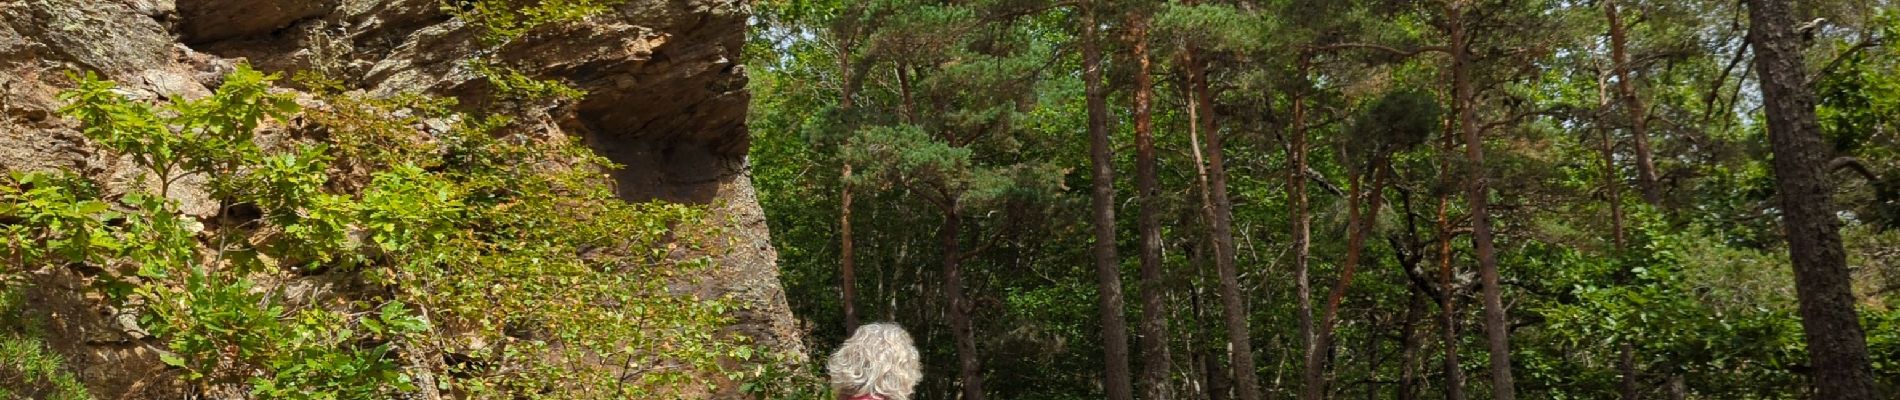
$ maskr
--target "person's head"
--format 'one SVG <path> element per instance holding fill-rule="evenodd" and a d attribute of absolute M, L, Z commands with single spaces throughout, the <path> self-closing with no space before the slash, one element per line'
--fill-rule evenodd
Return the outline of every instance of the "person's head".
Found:
<path fill-rule="evenodd" d="M 920 356 L 907 332 L 895 323 L 873 323 L 859 326 L 855 332 L 826 362 L 832 388 L 838 393 L 847 396 L 873 395 L 889 400 L 908 400 L 915 386 L 921 378 Z"/>

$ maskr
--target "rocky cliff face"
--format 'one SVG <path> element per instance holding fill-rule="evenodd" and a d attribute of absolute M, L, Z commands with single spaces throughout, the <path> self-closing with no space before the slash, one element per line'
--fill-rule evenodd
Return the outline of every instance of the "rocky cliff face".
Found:
<path fill-rule="evenodd" d="M 621 197 L 635 201 L 655 199 L 709 205 L 722 225 L 714 270 L 696 282 L 682 282 L 679 288 L 716 296 L 729 295 L 749 305 L 734 330 L 768 346 L 798 354 L 799 339 L 778 284 L 775 253 L 747 174 L 746 77 L 739 59 L 749 10 L 743 0 L 631 0 L 584 21 L 541 26 L 496 49 L 482 43 L 480 30 L 446 13 L 438 0 L 0 0 L 0 168 L 9 171 L 67 168 L 110 182 L 129 182 L 125 163 L 100 156 L 78 133 L 76 124 L 58 116 L 57 92 L 72 85 L 65 71 L 95 71 L 118 82 L 135 98 L 168 99 L 205 96 L 240 59 L 267 71 L 321 70 L 352 88 L 383 94 L 414 92 L 462 98 L 465 108 L 508 113 L 553 135 L 578 137 L 625 168 L 613 172 Z M 130 323 L 99 299 L 82 296 L 70 277 L 43 276 L 28 297 L 50 323 L 52 343 L 99 398 L 146 397 L 169 383 L 147 378 L 163 367 L 150 350 L 114 333 Z M 490 103 L 487 84 L 464 61 L 480 55 L 514 67 L 530 77 L 563 80 L 588 93 L 579 101 L 543 107 Z M 168 193 L 192 214 L 213 214 L 202 190 L 187 182 Z"/>

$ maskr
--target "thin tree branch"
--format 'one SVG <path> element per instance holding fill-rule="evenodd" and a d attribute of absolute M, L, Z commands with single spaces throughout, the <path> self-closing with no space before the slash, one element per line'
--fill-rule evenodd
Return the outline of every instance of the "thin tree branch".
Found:
<path fill-rule="evenodd" d="M 998 243 L 1002 242 L 1001 238 L 1005 236 L 1005 231 L 1000 229 L 995 232 L 987 239 L 975 247 L 956 255 L 958 261 L 961 262 L 970 259 L 995 247 Z M 975 228 L 973 223 L 971 228 Z"/>
<path fill-rule="evenodd" d="M 1881 38 L 1873 38 L 1861 41 L 1834 57 L 1821 69 L 1816 73 L 1815 77 L 1817 78 L 1825 76 L 1831 73 L 1839 67 L 1844 61 L 1850 57 L 1868 49 L 1884 44 L 1885 41 Z"/>
<path fill-rule="evenodd" d="M 1866 164 L 1854 157 L 1840 157 L 1831 161 L 1827 166 L 1827 170 L 1831 172 L 1837 172 L 1843 169 L 1849 169 L 1863 177 L 1870 182 L 1877 182 L 1881 180 Z"/>
<path fill-rule="evenodd" d="M 1575 110 L 1568 106 L 1559 105 L 1553 107 L 1521 113 L 1517 114 L 1505 119 L 1488 123 L 1481 126 L 1480 131 L 1486 132 L 1499 127 L 1517 124 L 1528 118 L 1536 116 L 1559 117 L 1564 117 L 1573 115 Z"/>
<path fill-rule="evenodd" d="M 1336 43 L 1334 44 L 1303 46 L 1301 50 L 1311 52 L 1326 52 L 1353 49 L 1375 50 L 1403 58 L 1415 56 L 1423 53 L 1432 52 L 1449 55 L 1451 54 L 1449 47 L 1445 46 L 1427 46 L 1408 49 L 1401 49 L 1385 45 L 1366 43 Z"/>
<path fill-rule="evenodd" d="M 1304 172 L 1309 180 L 1321 186 L 1322 188 L 1336 196 L 1344 196 L 1344 190 L 1327 180 L 1323 174 L 1309 166 Z"/>
<path fill-rule="evenodd" d="M 1723 88 L 1727 86 L 1727 81 L 1734 69 L 1744 58 L 1750 48 L 1751 44 L 1744 40 L 1737 48 L 1735 53 L 1716 81 L 1716 84 L 1711 87 L 1708 93 L 1704 96 L 1705 102 L 1703 121 L 1705 126 L 1713 117 L 1717 101 L 1721 98 L 1720 93 Z"/>

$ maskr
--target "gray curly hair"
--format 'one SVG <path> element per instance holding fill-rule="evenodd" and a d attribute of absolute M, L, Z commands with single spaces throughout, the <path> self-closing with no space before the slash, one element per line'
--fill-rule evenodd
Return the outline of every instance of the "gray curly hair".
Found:
<path fill-rule="evenodd" d="M 849 396 L 873 395 L 888 400 L 908 400 L 922 374 L 919 354 L 907 332 L 896 323 L 868 323 L 857 328 L 855 332 L 830 358 L 827 363 L 832 388 L 840 395 Z"/>

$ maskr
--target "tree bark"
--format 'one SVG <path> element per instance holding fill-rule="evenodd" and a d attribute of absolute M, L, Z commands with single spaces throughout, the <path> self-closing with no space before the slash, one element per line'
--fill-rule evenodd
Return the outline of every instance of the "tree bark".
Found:
<path fill-rule="evenodd" d="M 1229 397 L 1229 385 L 1227 372 L 1223 371 L 1219 359 L 1219 346 L 1213 340 L 1190 338 L 1190 352 L 1198 359 L 1204 383 L 1201 387 L 1204 398 L 1211 400 L 1223 400 Z M 1190 242 L 1186 247 L 1190 264 L 1196 268 L 1190 295 L 1190 310 L 1195 328 L 1188 332 L 1205 334 L 1216 329 L 1207 322 L 1205 281 L 1207 276 L 1205 269 L 1209 256 L 1204 243 Z"/>
<path fill-rule="evenodd" d="M 853 170 L 850 162 L 844 162 L 841 168 L 840 241 L 841 274 L 840 278 L 841 300 L 843 307 L 844 332 L 849 336 L 859 324 L 858 314 L 855 306 L 856 292 L 856 281 L 854 259 L 854 244 L 851 227 L 852 204 L 853 198 L 849 182 L 853 176 Z"/>
<path fill-rule="evenodd" d="M 1198 58 L 1194 46 L 1190 46 L 1182 52 L 1194 103 L 1191 107 L 1191 132 L 1199 129 L 1205 136 L 1205 166 L 1203 174 L 1207 183 L 1205 193 L 1207 215 L 1215 254 L 1214 262 L 1219 276 L 1225 321 L 1227 325 L 1237 396 L 1241 400 L 1259 400 L 1261 395 L 1248 324 L 1248 313 L 1241 293 L 1235 263 L 1236 259 L 1231 226 L 1231 202 L 1226 192 L 1226 176 L 1223 159 L 1221 134 L 1214 119 L 1211 94 L 1205 74 L 1206 61 Z"/>
<path fill-rule="evenodd" d="M 1606 202 L 1611 211 L 1614 256 L 1620 257 L 1624 254 L 1626 247 L 1621 191 L 1622 183 L 1615 164 L 1615 146 L 1610 134 L 1610 129 L 1598 128 L 1601 144 L 1603 184 L 1607 192 Z M 1619 391 L 1623 399 L 1632 400 L 1639 396 L 1639 381 L 1634 346 L 1627 338 L 1619 346 L 1618 368 L 1620 376 Z M 1599 77 L 1598 86 L 1599 108 L 1608 107 L 1610 100 L 1607 95 L 1603 77 Z M 1613 1 L 1606 2 L 1614 36 L 1619 36 Z"/>
<path fill-rule="evenodd" d="M 1363 346 L 1361 351 L 1365 356 L 1365 370 L 1370 378 L 1382 375 L 1378 371 L 1383 364 L 1386 356 L 1380 353 L 1379 341 L 1383 335 L 1372 334 L 1363 336 Z M 1364 380 L 1365 386 L 1363 393 L 1367 400 L 1377 400 L 1377 396 L 1383 383 L 1381 379 L 1371 378 Z M 1367 327 L 1374 331 L 1382 331 L 1386 328 L 1381 324 L 1377 315 L 1368 315 Z"/>
<path fill-rule="evenodd" d="M 1453 234 L 1450 217 L 1451 188 L 1454 183 L 1453 165 L 1454 153 L 1457 147 L 1456 133 L 1451 129 L 1452 124 L 1446 123 L 1444 132 L 1442 149 L 1444 153 L 1440 158 L 1440 184 L 1442 189 L 1438 190 L 1435 231 L 1439 253 L 1439 313 L 1440 337 L 1445 353 L 1442 359 L 1442 367 L 1445 378 L 1443 389 L 1447 400 L 1465 400 L 1464 386 L 1465 378 L 1458 351 L 1457 320 L 1455 305 L 1456 288 L 1454 278 L 1452 238 Z"/>
<path fill-rule="evenodd" d="M 1424 341 L 1419 337 L 1418 328 L 1419 322 L 1426 310 L 1427 304 L 1431 301 L 1422 288 L 1414 286 L 1410 289 L 1411 295 L 1407 310 L 1402 323 L 1401 336 L 1401 373 L 1397 395 L 1399 400 L 1418 400 L 1419 349 Z"/>
<path fill-rule="evenodd" d="M 1313 345 L 1308 348 L 1304 379 L 1307 383 L 1303 389 L 1302 398 L 1308 400 L 1324 399 L 1327 384 L 1324 372 L 1326 361 L 1325 354 L 1329 353 L 1340 304 L 1355 275 L 1363 250 L 1365 239 L 1376 226 L 1376 217 L 1383 203 L 1382 191 L 1384 187 L 1383 160 L 1372 161 L 1372 167 L 1369 190 L 1360 184 L 1366 179 L 1361 176 L 1350 177 L 1348 200 L 1348 239 L 1345 259 L 1341 266 L 1341 276 L 1329 294 L 1320 319 L 1314 329 Z M 1367 204 L 1363 212 L 1360 204 Z"/>
<path fill-rule="evenodd" d="M 1296 290 L 1296 307 L 1299 323 L 1298 332 L 1306 360 L 1310 362 L 1318 358 L 1318 349 L 1314 340 L 1310 276 L 1310 217 L 1306 172 L 1308 168 L 1307 157 L 1305 102 L 1306 83 L 1301 82 L 1291 94 L 1292 98 L 1290 143 L 1288 147 L 1290 164 L 1288 175 L 1291 227 L 1294 255 L 1293 262 Z M 1310 60 L 1303 54 L 1298 61 L 1298 79 L 1305 80 Z M 1306 365 L 1307 370 L 1302 382 L 1302 386 L 1321 386 L 1312 376 L 1313 365 Z"/>
<path fill-rule="evenodd" d="M 1104 349 L 1104 387 L 1108 400 L 1129 400 L 1133 398 L 1128 362 L 1127 328 L 1123 308 L 1123 299 L 1119 260 L 1116 250 L 1114 184 L 1113 161 L 1108 124 L 1107 93 L 1102 83 L 1100 33 L 1093 10 L 1084 10 L 1084 37 L 1082 43 L 1083 73 L 1086 89 L 1087 124 L 1091 142 L 1093 226 L 1094 237 L 1093 252 L 1098 281 L 1100 327 Z"/>
<path fill-rule="evenodd" d="M 1618 368 L 1620 373 L 1619 392 L 1624 400 L 1633 400 L 1639 398 L 1639 388 L 1634 345 L 1626 338 L 1619 346 Z"/>
<path fill-rule="evenodd" d="M 896 70 L 900 88 L 900 94 L 902 102 L 901 113 L 901 117 L 906 124 L 915 124 L 916 107 L 912 93 L 912 83 L 910 78 L 909 69 L 907 65 L 903 63 L 897 63 Z"/>
<path fill-rule="evenodd" d="M 955 199 L 945 199 L 944 221 L 938 232 L 943 260 L 945 287 L 950 305 L 949 317 L 957 351 L 962 384 L 963 400 L 983 400 L 982 373 L 977 355 L 971 316 L 972 307 L 964 296 L 960 255 L 960 210 Z"/>
<path fill-rule="evenodd" d="M 1507 317 L 1502 303 L 1500 281 L 1489 212 L 1488 177 L 1485 167 L 1483 144 L 1476 111 L 1476 95 L 1472 76 L 1474 65 L 1465 20 L 1467 16 L 1461 6 L 1452 6 L 1449 26 L 1451 41 L 1454 98 L 1458 108 L 1459 124 L 1465 140 L 1467 185 L 1473 231 L 1473 246 L 1478 259 L 1483 298 L 1486 333 L 1490 355 L 1494 400 L 1515 400 L 1515 390 L 1512 370 Z"/>
<path fill-rule="evenodd" d="M 1878 398 L 1872 374 L 1864 333 L 1858 318 L 1854 296 L 1829 181 L 1824 168 L 1830 158 L 1820 136 L 1815 108 L 1816 100 L 1809 81 L 1802 52 L 1805 40 L 1793 29 L 1798 23 L 1791 0 L 1749 0 L 1750 25 L 1749 40 L 1753 45 L 1772 152 L 1774 176 L 1795 275 L 1798 302 L 1818 399 L 1865 400 Z"/>
<path fill-rule="evenodd" d="M 840 183 L 840 282 L 844 329 L 845 335 L 850 335 L 860 323 L 855 305 L 856 301 L 855 252 L 851 221 L 853 194 L 849 181 L 853 178 L 853 166 L 846 160 L 841 166 Z M 839 107 L 841 113 L 848 114 L 855 106 L 854 96 L 857 82 L 851 62 L 851 35 L 839 40 L 840 44 L 836 56 L 842 80 Z"/>
<path fill-rule="evenodd" d="M 1654 207 L 1662 207 L 1662 193 L 1649 142 L 1647 127 L 1647 112 L 1644 100 L 1639 96 L 1631 79 L 1626 32 L 1619 15 L 1618 7 L 1615 0 L 1604 0 L 1604 7 L 1609 29 L 1613 70 L 1617 78 L 1619 95 L 1624 102 L 1636 155 L 1640 184 L 1646 202 Z"/>
<path fill-rule="evenodd" d="M 1609 129 L 1599 129 L 1601 153 L 1603 158 L 1602 166 L 1604 177 L 1604 183 L 1608 198 L 1606 202 L 1610 208 L 1613 233 L 1613 244 L 1616 251 L 1620 253 L 1626 248 L 1626 236 L 1624 226 L 1625 217 L 1622 205 L 1621 181 L 1615 162 L 1615 147 Z M 1602 96 L 1602 89 L 1599 89 L 1599 106 L 1607 106 L 1608 99 Z"/>
<path fill-rule="evenodd" d="M 1145 397 L 1149 399 L 1170 399 L 1174 397 L 1169 382 L 1171 359 L 1162 265 L 1162 241 L 1159 217 L 1162 207 L 1157 172 L 1157 162 L 1152 113 L 1153 83 L 1151 77 L 1152 67 L 1148 52 L 1147 17 L 1130 13 L 1128 21 L 1131 32 L 1131 52 L 1137 68 L 1134 78 L 1133 113 L 1136 147 L 1136 182 L 1140 205 L 1138 224 L 1140 244 L 1140 275 L 1142 314 L 1139 329 L 1143 353 L 1141 381 Z"/>

